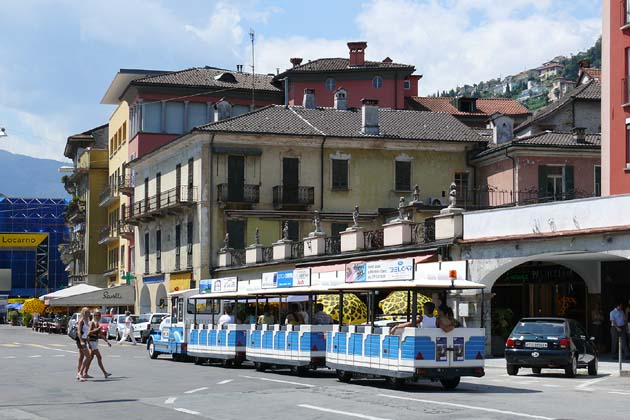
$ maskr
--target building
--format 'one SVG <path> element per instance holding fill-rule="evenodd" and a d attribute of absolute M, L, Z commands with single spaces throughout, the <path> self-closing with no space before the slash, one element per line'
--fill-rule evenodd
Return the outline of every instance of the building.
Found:
<path fill-rule="evenodd" d="M 604 195 L 613 194 L 621 194 L 630 192 L 630 126 L 628 120 L 630 116 L 630 92 L 629 83 L 630 67 L 628 63 L 628 52 L 630 48 L 630 5 L 628 1 L 614 2 L 604 0 L 602 11 L 603 22 L 602 31 L 602 76 L 603 82 L 602 97 L 604 105 L 601 112 L 602 130 L 602 158 L 603 174 L 602 183 Z"/>
<path fill-rule="evenodd" d="M 131 219 L 138 227 L 136 276 L 141 280 L 140 307 L 154 307 L 168 289 L 174 289 L 173 276 L 178 280 L 184 271 L 193 282 L 208 277 L 219 264 L 221 249 L 232 249 L 230 264 L 239 265 L 245 263 L 245 248 L 251 244 L 271 244 L 283 238 L 297 242 L 312 231 L 314 214 L 319 214 L 321 229 L 337 239 L 328 243 L 331 250 L 339 246 L 338 234 L 350 226 L 355 205 L 360 204 L 361 223 L 368 229 L 380 226 L 402 196 L 416 202 L 420 220 L 438 212 L 447 202 L 445 187 L 455 180 L 466 186 L 472 169 L 467 163 L 467 153 L 484 140 L 476 132 L 445 113 L 394 110 L 379 108 L 376 100 L 365 100 L 361 109 L 347 108 L 342 90 L 338 90 L 335 108 L 318 108 L 311 89 L 306 89 L 303 106 L 268 106 L 247 114 L 202 126 L 168 144 L 130 163 L 137 176 Z M 296 245 L 295 254 L 307 252 Z M 413 191 L 416 184 L 420 187 L 414 199 Z M 272 258 L 265 250 L 265 259 Z"/>
<path fill-rule="evenodd" d="M 99 234 L 102 228 L 107 225 L 108 216 L 107 209 L 100 206 L 101 194 L 108 186 L 108 124 L 68 137 L 64 152 L 65 156 L 73 161 L 73 172 L 62 177 L 66 190 L 73 196 L 64 213 L 66 222 L 71 232 L 69 240 L 61 249 L 62 259 L 67 265 L 66 269 L 69 274 L 69 285 L 84 283 L 100 287 L 104 287 L 108 284 L 103 276 L 107 269 L 107 248 L 99 242 Z"/>
<path fill-rule="evenodd" d="M 302 58 L 290 58 L 292 67 L 274 77 L 274 82 L 279 86 L 283 86 L 287 103 L 291 105 L 301 105 L 304 89 L 313 89 L 317 107 L 333 107 L 335 94 L 338 89 L 344 89 L 347 95 L 347 107 L 360 108 L 362 98 L 371 98 L 379 101 L 380 106 L 385 108 L 402 109 L 406 107 L 405 98 L 418 95 L 418 81 L 422 76 L 413 74 L 416 68 L 411 65 L 396 63 L 387 57 L 381 61 L 369 61 L 364 57 L 368 42 L 348 42 L 349 58 L 320 58 L 304 63 Z"/>
<path fill-rule="evenodd" d="M 47 275 L 40 279 L 38 275 L 36 248 L 0 248 L 0 273 L 5 272 L 7 283 L 0 281 L 0 293 L 5 293 L 11 296 L 35 296 L 64 287 L 68 282 L 68 274 L 65 270 L 65 264 L 62 263 L 58 247 L 70 235 L 65 223 L 63 213 L 68 203 L 67 199 L 35 198 L 11 198 L 0 195 L 0 232 L 7 233 L 47 233 Z"/>
<path fill-rule="evenodd" d="M 551 61 L 546 63 L 536 69 L 538 71 L 539 77 L 543 80 L 554 78 L 562 75 L 564 69 L 564 65 L 559 62 L 555 61 Z"/>
<path fill-rule="evenodd" d="M 490 121 L 490 117 L 494 114 L 499 113 L 510 117 L 518 124 L 523 122 L 532 114 L 527 108 L 517 101 L 509 98 L 489 98 L 459 97 L 454 98 L 442 97 L 422 97 L 414 96 L 407 99 L 409 109 L 424 111 L 445 112 L 450 114 L 468 126 L 476 128 L 486 128 Z"/>
<path fill-rule="evenodd" d="M 553 102 L 558 100 L 565 95 L 565 94 L 576 86 L 576 82 L 565 78 L 560 77 L 553 80 L 549 91 L 548 96 L 549 101 Z M 588 81 L 585 77 L 584 81 Z"/>

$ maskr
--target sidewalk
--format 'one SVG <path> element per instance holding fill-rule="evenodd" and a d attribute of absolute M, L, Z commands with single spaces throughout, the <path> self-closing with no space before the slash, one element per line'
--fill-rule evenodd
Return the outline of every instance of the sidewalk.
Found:
<path fill-rule="evenodd" d="M 617 360 L 613 362 L 611 357 L 607 355 L 600 356 L 598 367 L 598 374 L 606 374 L 618 376 L 619 374 L 619 365 Z M 488 369 L 506 369 L 506 362 L 504 358 L 488 358 L 485 362 L 485 367 Z M 624 360 L 622 366 L 623 371 L 630 371 L 630 362 Z"/>

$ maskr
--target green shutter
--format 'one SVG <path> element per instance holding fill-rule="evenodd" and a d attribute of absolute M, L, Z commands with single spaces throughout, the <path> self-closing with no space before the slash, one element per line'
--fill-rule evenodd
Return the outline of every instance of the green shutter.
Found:
<path fill-rule="evenodd" d="M 574 166 L 565 166 L 564 171 L 564 185 L 565 189 L 564 194 L 565 199 L 573 199 L 575 191 L 574 190 Z"/>
<path fill-rule="evenodd" d="M 547 167 L 541 164 L 538 168 L 538 198 L 540 199 L 548 197 L 548 194 L 546 190 L 547 186 L 547 176 L 548 174 Z"/>

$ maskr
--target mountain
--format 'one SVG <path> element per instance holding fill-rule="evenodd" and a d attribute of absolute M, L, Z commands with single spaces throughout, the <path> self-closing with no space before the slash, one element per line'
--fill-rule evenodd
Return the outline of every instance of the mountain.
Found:
<path fill-rule="evenodd" d="M 14 154 L 0 149 L 0 193 L 9 197 L 34 198 L 65 198 L 69 196 L 60 180 L 62 175 L 58 171 L 59 167 L 69 165 L 69 163 L 46 159 L 39 159 L 24 155 Z"/>
<path fill-rule="evenodd" d="M 448 91 L 438 92 L 435 96 L 447 97 L 464 96 L 470 96 L 482 98 L 502 97 L 516 99 L 532 111 L 542 107 L 557 99 L 562 95 L 556 91 L 561 80 L 577 81 L 579 69 L 579 61 L 586 59 L 590 61 L 590 67 L 601 68 L 601 36 L 593 46 L 585 51 L 567 57 L 559 56 L 553 58 L 539 67 L 526 70 L 514 75 L 509 75 L 503 78 L 492 79 L 472 85 L 458 86 Z M 540 78 L 540 69 L 549 64 L 562 64 L 562 71 L 558 74 L 551 77 Z"/>

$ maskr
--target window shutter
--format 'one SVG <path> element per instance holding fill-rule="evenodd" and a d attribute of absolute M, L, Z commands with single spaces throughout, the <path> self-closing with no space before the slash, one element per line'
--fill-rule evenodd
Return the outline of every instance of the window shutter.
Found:
<path fill-rule="evenodd" d="M 544 198 L 548 196 L 546 189 L 547 185 L 547 176 L 548 174 L 547 167 L 541 164 L 538 168 L 538 198 Z"/>
<path fill-rule="evenodd" d="M 565 166 L 564 171 L 564 195 L 566 199 L 570 199 L 574 198 L 574 166 Z"/>

